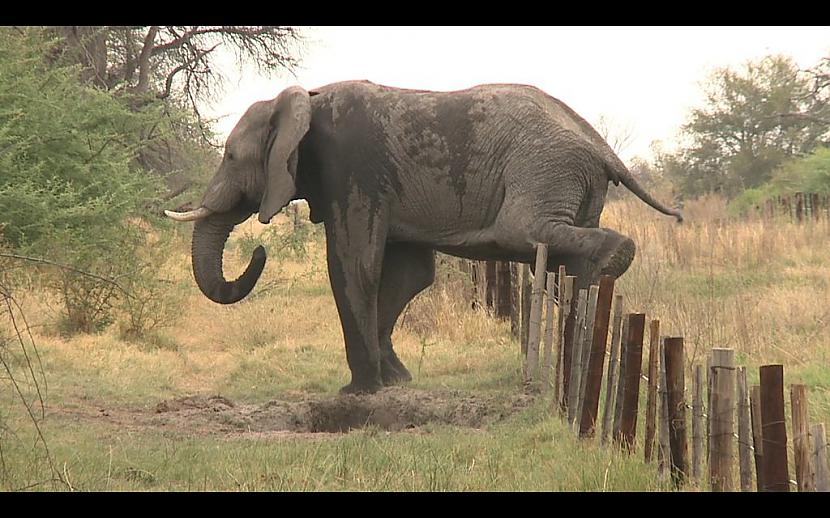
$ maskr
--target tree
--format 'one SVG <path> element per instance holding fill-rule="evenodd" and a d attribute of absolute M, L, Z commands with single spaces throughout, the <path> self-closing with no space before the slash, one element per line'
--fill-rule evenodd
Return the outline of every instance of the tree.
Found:
<path fill-rule="evenodd" d="M 596 125 L 596 130 L 614 151 L 618 155 L 628 147 L 634 139 L 635 135 L 632 124 L 621 125 L 615 124 L 610 117 L 601 114 Z"/>
<path fill-rule="evenodd" d="M 261 26 L 67 26 L 48 29 L 57 42 L 50 53 L 52 66 L 76 65 L 80 68 L 80 79 L 87 84 L 110 93 L 134 112 L 162 109 L 169 117 L 146 129 L 140 136 L 144 142 L 136 156 L 142 174 L 152 173 L 165 179 L 167 191 L 157 203 L 179 203 L 195 192 L 200 191 L 217 162 L 214 139 L 209 122 L 202 119 L 199 109 L 200 102 L 212 100 L 220 91 L 225 79 L 220 60 L 222 54 L 233 53 L 238 64 L 253 63 L 261 72 L 274 73 L 284 70 L 293 71 L 297 66 L 302 38 L 298 29 L 290 27 Z"/>
<path fill-rule="evenodd" d="M 120 283 L 134 282 L 143 288 L 152 282 L 141 258 L 160 249 L 146 246 L 150 236 L 144 218 L 148 201 L 158 199 L 161 181 L 155 176 L 137 173 L 136 154 L 154 138 L 166 138 L 163 132 L 150 130 L 168 118 L 157 104 L 134 112 L 109 93 L 78 81 L 77 67 L 49 64 L 44 59 L 49 47 L 41 32 L 0 28 L 0 244 L 17 253 L 73 267 L 48 276 L 43 280 L 57 292 L 64 305 L 65 331 L 94 331 L 112 322 L 116 303 L 120 295 L 114 283 L 100 283 L 100 278 L 118 278 Z M 94 274 L 90 276 L 78 276 L 78 271 Z"/>
<path fill-rule="evenodd" d="M 239 63 L 253 63 L 261 72 L 272 73 L 282 70 L 294 71 L 298 63 L 299 45 L 302 41 L 299 29 L 291 27 L 269 26 L 69 26 L 54 28 L 54 32 L 62 41 L 55 53 L 54 59 L 64 58 L 83 67 L 83 77 L 93 85 L 109 90 L 141 96 L 152 94 L 161 100 L 176 95 L 187 100 L 194 111 L 198 113 L 197 101 L 209 99 L 223 82 L 224 77 L 216 62 L 220 49 L 231 50 Z"/>
<path fill-rule="evenodd" d="M 799 70 L 790 58 L 782 56 L 771 56 L 748 63 L 739 71 L 724 67 L 712 73 L 706 88 L 706 106 L 692 111 L 689 121 L 682 128 L 691 142 L 676 153 L 660 157 L 665 173 L 680 186 L 684 193 L 694 195 L 716 191 L 731 197 L 745 189 L 756 187 L 769 180 L 773 170 L 787 158 L 808 153 L 826 138 L 830 124 L 830 111 L 824 86 L 817 82 L 817 75 Z"/>

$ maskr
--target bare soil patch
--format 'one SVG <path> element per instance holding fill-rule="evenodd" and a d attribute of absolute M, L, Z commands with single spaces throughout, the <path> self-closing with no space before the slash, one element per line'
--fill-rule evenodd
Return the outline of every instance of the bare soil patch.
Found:
<path fill-rule="evenodd" d="M 307 396 L 291 400 L 274 400 L 261 404 L 247 404 L 235 402 L 221 395 L 193 395 L 164 401 L 145 411 L 120 411 L 110 408 L 87 412 L 80 411 L 67 412 L 77 419 L 92 418 L 105 420 L 120 427 L 132 429 L 155 429 L 190 435 L 248 435 L 345 433 L 357 429 L 373 427 L 392 432 L 418 428 L 431 422 L 473 428 L 483 428 L 506 418 L 527 407 L 533 400 L 532 395 L 474 394 L 457 391 L 429 391 L 398 387 L 389 387 L 370 395 Z"/>

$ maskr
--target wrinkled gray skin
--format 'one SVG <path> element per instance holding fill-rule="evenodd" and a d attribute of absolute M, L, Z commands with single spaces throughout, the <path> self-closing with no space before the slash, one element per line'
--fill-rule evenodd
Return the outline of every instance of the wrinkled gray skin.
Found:
<path fill-rule="evenodd" d="M 374 392 L 383 386 L 412 379 L 392 348 L 391 335 L 397 319 L 410 300 L 434 281 L 434 251 L 475 259 L 496 259 L 533 263 L 537 241 L 549 245 L 548 271 L 562 263 L 586 285 L 605 273 L 618 277 L 627 270 L 635 254 L 634 242 L 612 230 L 598 227 L 609 181 L 620 182 L 658 211 L 681 219 L 680 213 L 662 206 L 638 185 L 615 154 L 590 125 L 561 102 L 533 87 L 517 85 L 486 85 L 451 93 L 404 90 L 361 81 L 330 84 L 311 93 L 293 86 L 272 101 L 259 102 L 250 107 L 227 139 L 224 159 L 200 205 L 213 213 L 195 223 L 192 253 L 195 280 L 205 296 L 219 303 L 233 303 L 245 297 L 255 285 L 265 263 L 264 248 L 258 247 L 246 271 L 235 282 L 223 279 L 222 250 L 232 228 L 257 211 L 265 223 L 293 198 L 309 202 L 311 222 L 325 224 L 330 279 L 344 335 L 351 382 L 340 391 L 349 393 Z"/>

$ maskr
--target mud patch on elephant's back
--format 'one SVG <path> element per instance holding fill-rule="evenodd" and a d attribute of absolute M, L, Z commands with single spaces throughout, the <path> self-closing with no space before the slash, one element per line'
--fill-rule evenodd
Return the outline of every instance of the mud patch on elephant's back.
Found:
<path fill-rule="evenodd" d="M 487 395 L 445 391 L 438 392 L 397 387 L 391 387 L 370 395 L 347 395 L 309 398 L 291 401 L 274 400 L 260 405 L 241 404 L 220 396 L 188 396 L 158 403 L 150 422 L 155 426 L 184 433 L 239 435 L 251 434 L 256 436 L 284 433 L 302 434 L 343 433 L 368 427 L 394 432 L 418 428 L 430 423 L 476 428 L 482 428 L 502 420 L 527 407 L 533 399 L 525 395 Z"/>

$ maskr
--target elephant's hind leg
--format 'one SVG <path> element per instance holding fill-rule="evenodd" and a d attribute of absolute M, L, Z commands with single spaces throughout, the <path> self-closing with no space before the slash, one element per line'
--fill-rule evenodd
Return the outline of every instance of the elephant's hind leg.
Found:
<path fill-rule="evenodd" d="M 385 250 L 380 288 L 378 296 L 378 321 L 381 376 L 384 385 L 391 385 L 411 380 L 411 375 L 394 351 L 391 337 L 395 323 L 406 306 L 417 294 L 432 284 L 434 280 L 435 268 L 434 250 L 409 243 L 393 243 L 387 245 Z"/>
<path fill-rule="evenodd" d="M 579 287 L 586 287 L 591 283 L 595 283 L 600 275 L 606 274 L 618 278 L 627 270 L 634 258 L 635 252 L 635 244 L 631 239 L 613 230 L 604 228 L 585 228 L 557 222 L 539 224 L 530 235 L 538 242 L 548 244 L 550 255 L 562 255 L 582 259 L 574 272 L 578 277 Z"/>

